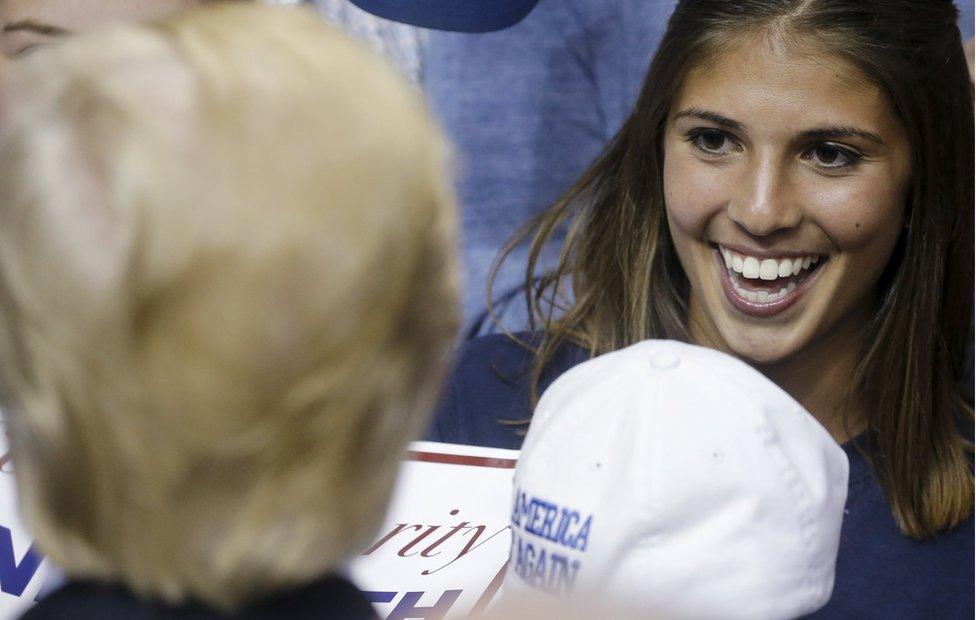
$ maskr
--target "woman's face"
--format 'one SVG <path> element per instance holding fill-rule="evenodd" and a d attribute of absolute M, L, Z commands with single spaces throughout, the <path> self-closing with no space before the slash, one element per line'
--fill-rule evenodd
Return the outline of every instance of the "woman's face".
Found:
<path fill-rule="evenodd" d="M 690 329 L 695 340 L 761 364 L 777 363 L 827 341 L 850 348 L 874 309 L 877 282 L 891 255 L 901 230 L 910 172 L 909 144 L 903 128 L 882 92 L 843 59 L 757 38 L 747 40 L 691 71 L 670 113 L 665 136 L 664 190 L 669 227 L 684 271 L 690 280 Z"/>
<path fill-rule="evenodd" d="M 139 21 L 156 18 L 174 10 L 198 4 L 200 0 L 1 0 L 0 5 L 0 52 L 9 59 L 24 53 L 37 46 L 72 33 L 120 21 Z"/>

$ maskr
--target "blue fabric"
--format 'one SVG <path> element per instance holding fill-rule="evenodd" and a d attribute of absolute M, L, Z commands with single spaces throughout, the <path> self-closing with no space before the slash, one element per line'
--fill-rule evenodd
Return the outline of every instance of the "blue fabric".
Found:
<path fill-rule="evenodd" d="M 41 600 L 21 616 L 21 620 L 279 620 L 378 620 L 376 613 L 366 595 L 344 577 L 337 575 L 331 575 L 298 587 L 280 591 L 249 604 L 234 613 L 225 613 L 197 602 L 174 605 L 140 596 L 121 585 L 88 581 L 70 581 Z"/>
<path fill-rule="evenodd" d="M 974 36 L 974 10 L 974 4 L 973 0 L 956 0 L 955 3 L 960 12 L 960 16 L 958 22 L 961 34 L 964 40 Z"/>
<path fill-rule="evenodd" d="M 664 31 L 675 0 L 542 0 L 525 19 L 512 28 L 484 35 L 430 31 L 425 55 L 424 87 L 441 121 L 454 142 L 459 163 L 457 182 L 461 212 L 461 253 L 466 275 L 463 305 L 464 322 L 470 323 L 485 310 L 487 276 L 501 246 L 517 228 L 567 190 L 623 123 L 635 101 L 647 67 Z M 494 290 L 500 295 L 523 283 L 526 252 L 514 254 L 500 274 Z M 526 329 L 524 305 L 515 302 L 506 314 L 503 323 L 510 330 Z M 964 37 L 973 37 L 973 0 L 956 2 L 961 11 L 960 26 Z"/>
<path fill-rule="evenodd" d="M 539 0 L 349 0 L 354 4 L 365 10 L 387 19 L 422 27 L 463 32 L 486 32 L 510 27 L 526 16 Z"/>
<path fill-rule="evenodd" d="M 462 309 L 468 322 L 485 308 L 485 286 L 490 266 L 505 240 L 528 218 L 550 204 L 571 185 L 623 123 L 634 102 L 650 60 L 663 33 L 674 0 L 541 0 L 535 10 L 514 27 L 485 35 L 430 31 L 425 52 L 424 86 L 439 119 L 454 142 L 458 161 L 457 182 L 461 211 L 462 259 L 467 275 Z M 522 281 L 525 252 L 520 253 L 502 271 L 495 290 L 503 292 Z M 524 328 L 524 312 L 515 312 L 506 324 L 517 329 Z"/>
<path fill-rule="evenodd" d="M 974 614 L 974 522 L 972 517 L 956 528 L 920 543 L 902 535 L 865 457 L 851 441 L 843 446 L 850 461 L 849 493 L 842 528 L 834 592 L 830 602 L 811 617 L 826 619 L 892 620 L 905 619 L 973 620 Z M 527 374 L 532 354 L 503 335 L 492 335 L 469 341 L 463 348 L 428 440 L 519 449 L 526 426 L 505 424 L 502 420 L 526 420 L 532 415 Z M 584 350 L 567 345 L 559 352 L 543 380 L 543 389 L 564 371 L 588 358 Z"/>

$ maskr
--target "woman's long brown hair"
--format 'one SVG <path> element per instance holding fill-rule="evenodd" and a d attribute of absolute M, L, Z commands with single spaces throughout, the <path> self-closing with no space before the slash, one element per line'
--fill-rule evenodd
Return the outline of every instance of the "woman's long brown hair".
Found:
<path fill-rule="evenodd" d="M 687 309 L 689 285 L 670 240 L 664 208 L 662 137 L 672 102 L 689 70 L 745 33 L 764 31 L 815 42 L 851 62 L 886 93 L 910 136 L 913 178 L 905 210 L 906 227 L 878 287 L 878 308 L 862 341 L 863 352 L 848 397 L 867 409 L 869 455 L 903 533 L 921 540 L 970 516 L 973 502 L 971 386 L 963 386 L 967 348 L 972 343 L 973 295 L 973 93 L 951 0 L 739 0 L 681 0 L 676 7 L 632 115 L 598 159 L 560 200 L 525 225 L 503 249 L 495 270 L 518 245 L 530 243 L 524 294 L 533 331 L 540 331 L 531 372 L 534 399 L 545 370 L 559 348 L 570 342 L 596 356 L 651 337 L 688 340 Z M 560 231 L 566 234 L 556 267 L 542 271 L 542 252 Z"/>

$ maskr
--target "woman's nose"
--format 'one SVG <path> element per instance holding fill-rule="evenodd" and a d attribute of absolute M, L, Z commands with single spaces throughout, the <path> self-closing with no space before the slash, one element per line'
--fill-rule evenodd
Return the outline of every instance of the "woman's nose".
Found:
<path fill-rule="evenodd" d="M 798 202 L 798 194 L 795 190 L 794 183 L 787 168 L 771 158 L 763 158 L 746 167 L 737 181 L 737 187 L 727 207 L 728 216 L 750 234 L 759 237 L 767 236 L 777 231 L 798 226 L 802 218 L 802 212 Z"/>

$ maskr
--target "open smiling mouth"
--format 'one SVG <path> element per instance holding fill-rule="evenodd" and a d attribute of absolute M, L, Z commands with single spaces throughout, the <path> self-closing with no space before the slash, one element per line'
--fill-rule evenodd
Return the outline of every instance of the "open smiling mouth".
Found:
<path fill-rule="evenodd" d="M 783 312 L 799 300 L 809 289 L 823 265 L 828 261 L 828 257 L 817 254 L 793 255 L 774 258 L 762 258 L 740 253 L 718 245 L 712 245 L 720 270 L 723 289 L 730 303 L 743 313 L 753 316 L 770 316 Z"/>

